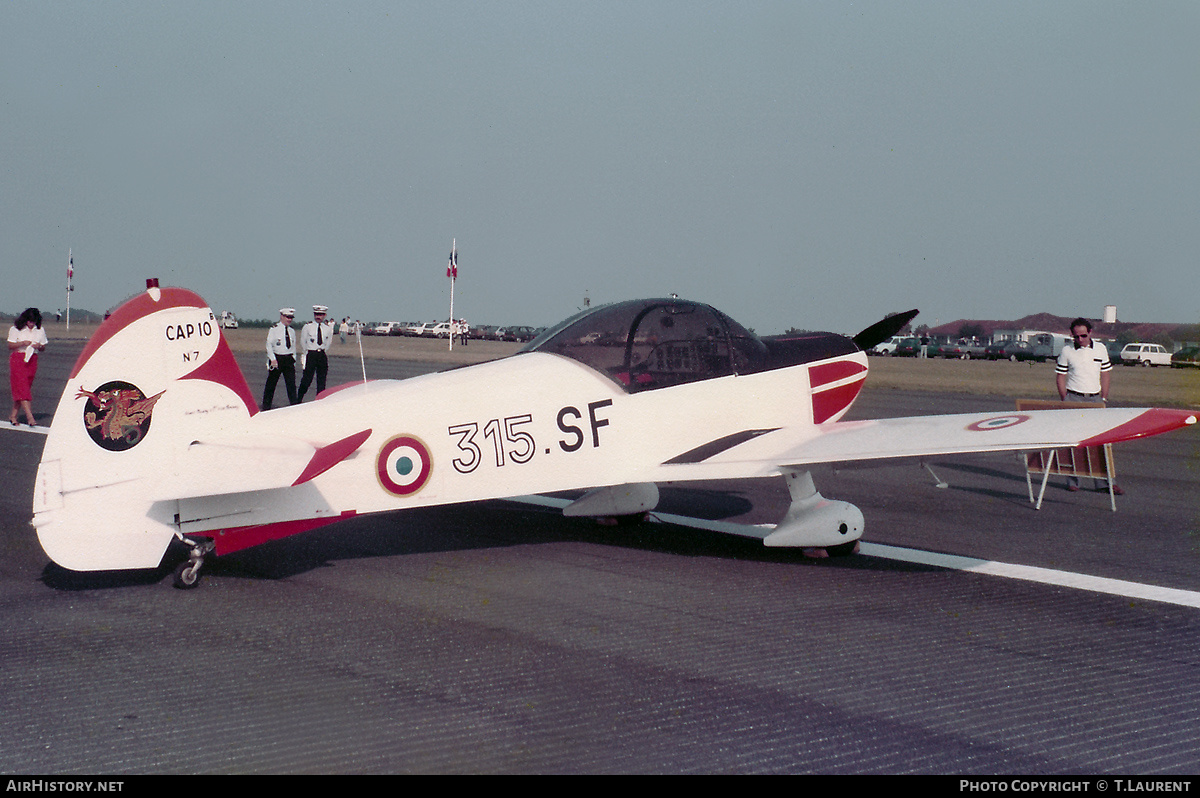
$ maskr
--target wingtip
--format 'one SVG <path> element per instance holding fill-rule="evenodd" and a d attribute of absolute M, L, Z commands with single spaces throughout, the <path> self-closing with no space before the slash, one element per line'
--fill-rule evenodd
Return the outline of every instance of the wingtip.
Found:
<path fill-rule="evenodd" d="M 1149 408 L 1131 420 L 1101 434 L 1080 443 L 1081 446 L 1095 446 L 1152 436 L 1183 428 L 1197 423 L 1197 415 L 1190 411 L 1162 408 Z"/>

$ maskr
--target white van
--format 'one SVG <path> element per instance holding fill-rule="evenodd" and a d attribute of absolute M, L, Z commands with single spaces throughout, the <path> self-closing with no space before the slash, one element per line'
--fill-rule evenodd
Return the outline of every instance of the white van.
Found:
<path fill-rule="evenodd" d="M 1148 343 L 1129 343 L 1121 351 L 1122 362 L 1128 365 L 1157 366 L 1171 366 L 1171 354 L 1163 345 Z"/>
<path fill-rule="evenodd" d="M 906 336 L 892 336 L 891 338 L 875 346 L 869 353 L 884 355 L 894 355 L 896 349 L 899 344 Z"/>

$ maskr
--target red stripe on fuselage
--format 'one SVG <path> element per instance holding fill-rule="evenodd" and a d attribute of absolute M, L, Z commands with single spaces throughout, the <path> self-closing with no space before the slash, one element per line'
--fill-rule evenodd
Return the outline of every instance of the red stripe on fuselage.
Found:
<path fill-rule="evenodd" d="M 280 539 L 355 516 L 356 512 L 350 509 L 337 516 L 317 518 L 217 530 L 214 537 L 215 552 L 220 556 L 256 546 L 274 540 Z"/>
<path fill-rule="evenodd" d="M 319 393 L 316 398 L 321 399 L 338 392 L 351 388 L 362 386 L 375 380 L 361 380 L 350 382 L 331 387 Z"/>
<path fill-rule="evenodd" d="M 823 385 L 845 379 L 857 374 L 866 372 L 867 367 L 853 360 L 842 360 L 817 364 L 809 367 L 810 384 L 814 390 Z"/>
<path fill-rule="evenodd" d="M 836 416 L 848 408 L 858 395 L 865 381 L 865 376 L 848 384 L 814 392 L 812 396 L 813 416 L 814 423 L 820 424 Z"/>

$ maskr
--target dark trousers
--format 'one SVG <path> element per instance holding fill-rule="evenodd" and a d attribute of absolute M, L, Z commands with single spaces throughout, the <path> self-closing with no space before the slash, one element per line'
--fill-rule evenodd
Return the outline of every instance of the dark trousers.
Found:
<path fill-rule="evenodd" d="M 306 354 L 306 361 L 298 394 L 298 401 L 302 402 L 306 392 L 312 383 L 315 375 L 318 395 L 325 390 L 328 367 L 327 355 L 325 351 L 316 350 Z"/>
<path fill-rule="evenodd" d="M 295 360 L 293 355 L 276 355 L 277 368 L 269 370 L 263 396 L 262 410 L 271 410 L 273 398 L 277 382 L 283 377 L 289 401 L 293 405 L 297 403 L 297 398 L 295 382 Z"/>
<path fill-rule="evenodd" d="M 1079 393 L 1072 391 L 1067 391 L 1066 396 L 1064 401 L 1073 402 L 1080 402 L 1095 403 L 1104 405 L 1105 401 L 1097 394 L 1088 395 Z M 1107 490 L 1108 486 L 1108 479 L 1094 479 L 1095 486 L 1100 490 Z M 1068 484 L 1078 486 L 1081 482 L 1080 478 L 1076 477 L 1068 477 Z"/>

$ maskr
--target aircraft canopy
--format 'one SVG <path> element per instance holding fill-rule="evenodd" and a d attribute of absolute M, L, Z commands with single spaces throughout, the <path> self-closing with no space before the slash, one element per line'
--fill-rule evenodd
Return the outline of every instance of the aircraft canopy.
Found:
<path fill-rule="evenodd" d="M 679 299 L 669 298 L 621 302 L 586 310 L 550 329 L 523 348 L 523 352 L 546 352 L 572 358 L 604 374 L 631 393 L 722 376 L 759 371 L 768 358 L 766 346 L 759 338 L 711 306 Z"/>

